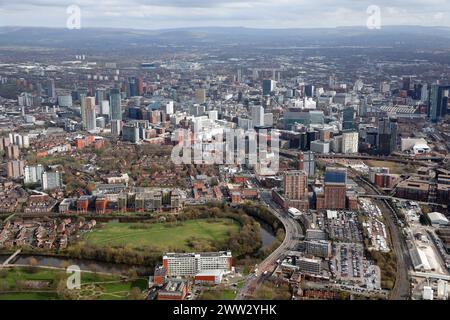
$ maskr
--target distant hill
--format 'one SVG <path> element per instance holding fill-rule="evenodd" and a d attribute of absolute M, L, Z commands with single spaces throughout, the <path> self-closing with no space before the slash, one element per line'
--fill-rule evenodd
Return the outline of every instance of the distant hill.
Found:
<path fill-rule="evenodd" d="M 147 47 L 157 45 L 178 45 L 191 46 L 224 45 L 255 46 L 344 46 L 385 47 L 402 47 L 412 49 L 450 49 L 450 27 L 389 26 L 385 26 L 378 30 L 372 30 L 362 27 L 354 27 L 295 29 L 267 29 L 207 27 L 197 28 L 154 30 L 113 29 L 103 29 L 87 28 L 79 30 L 23 27 L 0 27 L 0 46 L 20 46 L 54 48 L 86 48 L 102 50 L 108 50 L 112 48 L 123 48 L 127 46 L 140 47 Z"/>

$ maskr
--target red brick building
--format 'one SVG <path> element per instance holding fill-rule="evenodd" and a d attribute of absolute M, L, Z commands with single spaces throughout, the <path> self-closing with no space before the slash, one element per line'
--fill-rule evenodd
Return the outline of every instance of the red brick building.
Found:
<path fill-rule="evenodd" d="M 324 208 L 327 209 L 345 209 L 346 207 L 346 185 L 344 184 L 325 184 L 324 189 Z"/>
<path fill-rule="evenodd" d="M 307 177 L 306 173 L 302 170 L 294 170 L 285 172 L 284 177 L 283 185 L 284 197 L 291 200 L 304 200 L 308 197 L 307 181 Z"/>
<path fill-rule="evenodd" d="M 340 168 L 327 168 L 325 173 L 324 186 L 324 209 L 346 209 L 346 185 L 347 173 L 346 169 Z"/>
<path fill-rule="evenodd" d="M 175 280 L 171 280 L 167 282 L 166 282 L 161 290 L 158 291 L 157 301 L 158 300 L 184 300 L 186 296 L 188 291 L 188 287 L 186 282 L 185 281 Z"/>

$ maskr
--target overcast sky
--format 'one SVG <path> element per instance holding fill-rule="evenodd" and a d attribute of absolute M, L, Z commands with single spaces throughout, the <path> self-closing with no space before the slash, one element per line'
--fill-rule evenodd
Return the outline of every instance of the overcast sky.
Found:
<path fill-rule="evenodd" d="M 106 27 L 148 29 L 157 29 L 202 26 L 236 26 L 262 28 L 289 28 L 355 26 L 365 26 L 368 17 L 367 8 L 371 5 L 377 5 L 381 11 L 381 26 L 386 25 L 450 26 L 450 0 L 301 0 L 254 0 L 248 1 L 224 0 L 96 0 L 0 0 L 0 26 L 18 26 L 65 27 L 68 17 L 67 8 L 71 5 L 78 5 L 81 10 L 81 27 Z"/>

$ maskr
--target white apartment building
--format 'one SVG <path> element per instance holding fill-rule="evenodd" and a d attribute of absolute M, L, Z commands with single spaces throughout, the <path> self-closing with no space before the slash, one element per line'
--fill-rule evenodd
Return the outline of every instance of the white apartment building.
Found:
<path fill-rule="evenodd" d="M 263 126 L 264 124 L 264 108 L 261 106 L 252 106 L 251 109 L 251 113 L 253 125 L 253 127 L 258 126 Z"/>
<path fill-rule="evenodd" d="M 25 166 L 24 171 L 24 183 L 27 184 L 33 183 L 37 183 L 42 181 L 42 175 L 44 172 L 44 168 L 41 164 L 34 166 Z"/>
<path fill-rule="evenodd" d="M 273 126 L 273 122 L 274 122 L 273 118 L 273 114 L 271 113 L 265 113 L 264 116 L 264 125 L 267 126 Z"/>
<path fill-rule="evenodd" d="M 163 257 L 163 266 L 166 270 L 168 276 L 194 276 L 200 272 L 214 270 L 218 270 L 228 274 L 232 269 L 232 256 L 230 251 L 221 251 L 219 252 L 195 253 L 166 253 Z"/>
<path fill-rule="evenodd" d="M 342 153 L 357 153 L 358 151 L 358 140 L 359 136 L 358 132 L 344 132 L 342 135 Z"/>
<path fill-rule="evenodd" d="M 62 187 L 62 177 L 60 172 L 56 171 L 57 172 L 43 172 L 42 177 L 42 184 L 43 190 L 51 190 Z"/>
<path fill-rule="evenodd" d="M 174 114 L 174 103 L 173 101 L 169 101 L 164 105 L 163 105 L 161 109 L 168 115 L 170 115 Z"/>
<path fill-rule="evenodd" d="M 216 110 L 210 110 L 212 111 L 208 111 L 208 118 L 212 121 L 217 121 L 218 119 L 218 111 Z"/>
<path fill-rule="evenodd" d="M 119 136 L 122 132 L 122 121 L 120 120 L 111 120 L 111 133 L 115 136 Z"/>

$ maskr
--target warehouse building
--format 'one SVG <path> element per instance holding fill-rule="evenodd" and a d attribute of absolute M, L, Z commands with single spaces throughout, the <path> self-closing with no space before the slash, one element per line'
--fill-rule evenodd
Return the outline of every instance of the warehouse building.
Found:
<path fill-rule="evenodd" d="M 223 271 L 219 270 L 210 270 L 208 271 L 203 271 L 196 274 L 194 278 L 194 282 L 195 284 L 199 284 L 216 285 L 221 283 L 222 281 L 223 275 Z"/>
<path fill-rule="evenodd" d="M 396 196 L 402 198 L 410 199 L 414 200 L 428 202 L 429 187 L 429 183 L 425 181 L 413 180 L 405 180 L 398 183 L 396 191 Z"/>
<path fill-rule="evenodd" d="M 429 218 L 432 225 L 432 226 L 436 227 L 449 225 L 449 221 L 442 213 L 438 212 L 432 212 L 428 214 L 428 218 Z"/>

